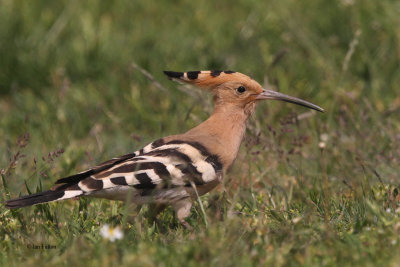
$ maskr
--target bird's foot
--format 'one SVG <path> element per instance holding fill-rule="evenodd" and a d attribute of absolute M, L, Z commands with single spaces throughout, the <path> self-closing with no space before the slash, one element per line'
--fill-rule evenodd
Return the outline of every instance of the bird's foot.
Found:
<path fill-rule="evenodd" d="M 193 231 L 194 229 L 187 221 L 183 220 L 181 220 L 180 223 L 185 229 L 189 231 Z"/>

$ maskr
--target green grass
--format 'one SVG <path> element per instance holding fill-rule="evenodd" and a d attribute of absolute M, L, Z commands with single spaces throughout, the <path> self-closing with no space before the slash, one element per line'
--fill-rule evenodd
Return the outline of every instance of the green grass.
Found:
<path fill-rule="evenodd" d="M 183 70 L 229 69 L 242 72 L 285 93 L 306 99 L 327 109 L 325 114 L 308 113 L 305 109 L 285 103 L 271 102 L 261 104 L 252 118 L 238 158 L 221 186 L 201 199 L 205 215 L 197 202 L 189 221 L 196 231 L 188 232 L 178 225 L 170 208 L 160 215 L 160 225 L 151 225 L 147 219 L 147 209 L 130 211 L 121 203 L 103 200 L 85 199 L 48 204 L 11 211 L 0 205 L 0 266 L 68 265 L 113 266 L 210 266 L 299 266 L 398 266 L 400 259 L 400 64 L 400 6 L 395 0 L 372 1 L 273 0 L 211 1 L 17 1 L 0 0 L 0 166 L 2 182 L 0 193 L 2 200 L 50 188 L 55 180 L 115 156 L 131 152 L 162 136 L 182 132 L 206 119 L 212 110 L 211 98 L 198 90 L 179 86 L 163 77 L 162 70 Z M 113 243 L 102 238 L 99 232 L 103 224 L 122 227 L 124 238 Z M 31 249 L 28 245 L 56 245 L 56 249 Z M 154 78 L 149 80 L 135 65 L 149 72 Z M 321 138 L 325 140 L 325 149 L 319 148 Z"/>

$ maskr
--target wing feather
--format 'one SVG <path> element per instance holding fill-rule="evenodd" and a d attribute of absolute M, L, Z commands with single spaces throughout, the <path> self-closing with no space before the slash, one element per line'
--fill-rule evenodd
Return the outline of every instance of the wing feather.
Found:
<path fill-rule="evenodd" d="M 69 183 L 77 183 L 86 178 L 90 176 L 108 169 L 124 161 L 132 158 L 138 155 L 138 151 L 137 152 L 128 154 L 115 158 L 112 159 L 97 165 L 89 169 L 79 173 L 66 177 L 59 179 L 54 183 L 56 184 Z"/>
<path fill-rule="evenodd" d="M 222 166 L 217 156 L 209 153 L 205 147 L 197 143 L 175 140 L 166 144 L 161 138 L 143 148 L 137 152 L 119 157 L 100 164 L 84 172 L 64 178 L 58 180 L 56 183 L 65 183 L 70 184 L 77 183 L 80 189 L 87 194 L 96 191 L 121 186 L 130 186 L 138 190 L 147 190 L 162 189 L 181 186 L 188 186 L 193 182 L 197 185 L 203 185 L 215 181 L 222 171 Z"/>

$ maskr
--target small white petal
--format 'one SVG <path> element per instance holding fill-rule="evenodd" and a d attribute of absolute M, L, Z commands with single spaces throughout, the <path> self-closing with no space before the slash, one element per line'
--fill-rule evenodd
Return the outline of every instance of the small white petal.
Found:
<path fill-rule="evenodd" d="M 100 233 L 102 237 L 108 239 L 110 236 L 110 231 L 109 226 L 110 225 L 106 224 L 102 226 L 100 230 Z"/>
<path fill-rule="evenodd" d="M 321 142 L 318 144 L 319 148 L 324 149 L 326 147 L 326 143 L 325 142 Z"/>
<path fill-rule="evenodd" d="M 324 133 L 320 135 L 320 140 L 323 142 L 327 142 L 329 138 L 329 135 L 326 133 Z"/>
<path fill-rule="evenodd" d="M 123 237 L 123 232 L 118 228 L 117 227 L 114 231 L 114 237 L 119 240 L 121 240 Z"/>

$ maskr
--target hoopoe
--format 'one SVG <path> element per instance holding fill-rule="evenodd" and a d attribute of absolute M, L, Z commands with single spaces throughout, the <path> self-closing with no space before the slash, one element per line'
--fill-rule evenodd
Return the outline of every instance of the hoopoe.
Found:
<path fill-rule="evenodd" d="M 191 226 L 184 220 L 189 216 L 193 200 L 215 188 L 223 180 L 223 175 L 233 163 L 236 157 L 245 132 L 247 120 L 254 111 L 257 103 L 261 100 L 280 100 L 304 106 L 322 112 L 322 108 L 306 101 L 274 91 L 263 89 L 261 85 L 246 75 L 232 71 L 196 71 L 182 72 L 164 71 L 168 78 L 185 82 L 207 90 L 214 95 L 214 111 L 210 117 L 202 123 L 185 133 L 164 137 L 153 142 L 133 153 L 114 158 L 77 174 L 62 178 L 55 182 L 56 186 L 46 191 L 6 201 L 6 208 L 13 209 L 43 203 L 85 196 L 104 198 L 114 200 L 128 201 L 139 205 L 149 203 L 159 212 L 167 205 L 172 206 L 180 223 L 187 228 Z"/>

